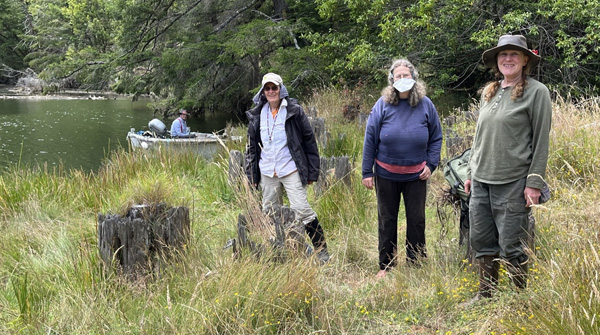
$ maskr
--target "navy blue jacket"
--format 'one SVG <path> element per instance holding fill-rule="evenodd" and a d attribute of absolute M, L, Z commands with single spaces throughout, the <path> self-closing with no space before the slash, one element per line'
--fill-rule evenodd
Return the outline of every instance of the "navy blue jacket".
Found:
<path fill-rule="evenodd" d="M 309 181 L 317 181 L 320 169 L 320 159 L 314 134 L 307 116 L 302 108 L 295 99 L 287 98 L 288 102 L 287 109 L 287 117 L 285 121 L 285 130 L 287 138 L 287 145 L 291 155 L 297 168 L 303 185 L 307 185 Z M 245 168 L 246 174 L 251 184 L 259 185 L 261 175 L 259 169 L 259 162 L 261 154 L 262 143 L 260 133 L 260 115 L 264 103 L 261 103 L 245 113 L 249 120 L 247 144 L 245 156 Z"/>

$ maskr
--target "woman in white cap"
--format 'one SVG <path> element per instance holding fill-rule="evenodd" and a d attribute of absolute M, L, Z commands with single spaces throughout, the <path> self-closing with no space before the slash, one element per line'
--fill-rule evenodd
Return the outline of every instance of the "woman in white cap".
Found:
<path fill-rule="evenodd" d="M 398 217 L 401 198 L 403 198 L 406 220 L 406 236 L 405 243 L 407 264 L 419 265 L 419 260 L 426 257 L 425 220 L 425 209 L 427 181 L 438 166 L 442 141 L 442 130 L 436 108 L 426 94 L 425 84 L 419 80 L 417 70 L 411 62 L 406 59 L 398 59 L 393 62 L 388 74 L 388 86 L 383 90 L 382 95 L 373 107 L 368 120 L 365 134 L 362 165 L 362 184 L 368 189 L 376 188 L 378 216 L 378 233 L 379 271 L 375 277 L 382 279 L 397 262 Z"/>
<path fill-rule="evenodd" d="M 295 99 L 290 98 L 280 76 L 273 73 L 268 73 L 263 76 L 261 88 L 254 98 L 255 107 L 246 112 L 249 122 L 245 170 L 252 185 L 261 187 L 263 198 L 263 209 L 275 205 L 282 205 L 284 188 L 290 202 L 290 208 L 294 210 L 297 216 L 303 223 L 321 262 L 328 262 L 329 256 L 323 230 L 314 211 L 307 200 L 307 185 L 311 184 L 318 179 L 320 166 L 320 159 L 314 134 L 304 110 Z"/>
<path fill-rule="evenodd" d="M 470 194 L 470 240 L 479 262 L 479 292 L 471 302 L 491 296 L 498 281 L 499 260 L 505 262 L 515 286 L 519 289 L 525 288 L 527 283 L 528 257 L 524 244 L 527 239 L 528 215 L 532 205 L 538 204 L 547 166 L 552 110 L 550 94 L 546 86 L 529 76 L 532 70 L 540 62 L 540 56 L 528 49 L 525 37 L 520 35 L 505 35 L 500 37 L 497 46 L 485 51 L 482 56 L 485 66 L 494 70 L 496 79 L 485 86 L 482 92 L 479 114 L 470 162 L 470 174 L 465 184 L 465 191 Z"/>

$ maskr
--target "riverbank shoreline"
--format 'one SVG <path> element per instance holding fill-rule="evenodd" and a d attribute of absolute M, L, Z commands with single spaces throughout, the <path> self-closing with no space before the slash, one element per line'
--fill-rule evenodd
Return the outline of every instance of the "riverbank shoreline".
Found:
<path fill-rule="evenodd" d="M 46 94 L 32 93 L 34 94 L 28 93 L 26 89 L 15 86 L 4 85 L 0 85 L 0 99 L 9 100 L 7 99 L 18 100 L 117 100 L 122 99 L 127 100 L 131 100 L 143 98 L 153 98 L 153 96 L 148 94 L 120 94 L 115 92 L 109 91 L 81 90 L 62 90 L 57 92 Z"/>

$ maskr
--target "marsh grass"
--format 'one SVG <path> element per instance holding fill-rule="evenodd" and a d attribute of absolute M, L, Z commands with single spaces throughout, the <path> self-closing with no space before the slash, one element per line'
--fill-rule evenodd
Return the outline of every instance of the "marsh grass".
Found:
<path fill-rule="evenodd" d="M 268 252 L 262 259 L 246 252 L 236 259 L 223 246 L 230 237 L 236 237 L 237 214 L 246 213 L 252 220 L 253 239 L 264 242 L 273 232 L 261 211 L 258 191 L 243 181 L 231 183 L 227 176 L 229 148 L 243 151 L 243 143 L 229 143 L 211 163 L 191 154 L 158 151 L 151 154 L 121 150 L 111 155 L 97 173 L 48 168 L 26 169 L 16 167 L 0 176 L 0 333 L 24 334 L 410 334 L 598 334 L 600 250 L 598 228 L 598 130 L 600 107 L 592 101 L 572 104 L 561 100 L 555 104 L 550 159 L 547 180 L 552 188 L 552 201 L 534 209 L 537 220 L 537 237 L 527 290 L 516 293 L 503 268 L 496 296 L 469 309 L 458 309 L 458 304 L 473 297 L 478 287 L 472 264 L 463 259 L 466 250 L 458 246 L 458 220 L 454 209 L 439 200 L 447 186 L 439 171 L 430 182 L 427 205 L 427 241 L 429 257 L 418 268 L 404 264 L 404 250 L 398 250 L 399 265 L 383 280 L 377 281 L 377 217 L 375 193 L 361 186 L 360 163 L 364 126 L 344 119 L 341 107 L 351 99 L 364 113 L 377 99 L 361 92 L 322 90 L 309 105 L 315 105 L 332 135 L 329 147 L 320 149 L 326 155 L 349 155 L 354 165 L 350 187 L 337 182 L 318 196 L 309 187 L 309 202 L 313 204 L 325 229 L 332 258 L 325 266 L 318 266 L 314 258 L 294 257 L 285 262 L 274 262 Z M 130 204 L 159 201 L 190 207 L 192 232 L 183 252 L 161 266 L 159 271 L 131 282 L 103 264 L 97 250 L 96 222 L 98 213 L 122 213 Z M 404 213 L 400 213 L 399 240 L 404 239 Z M 232 133 L 246 134 L 243 126 L 231 128 Z M 464 124 L 461 131 L 468 135 L 472 125 Z M 447 214 L 439 220 L 438 209 Z"/>

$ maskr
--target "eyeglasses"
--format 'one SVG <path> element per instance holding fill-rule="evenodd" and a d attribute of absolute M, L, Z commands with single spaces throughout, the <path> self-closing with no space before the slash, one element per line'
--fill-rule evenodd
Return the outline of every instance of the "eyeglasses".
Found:
<path fill-rule="evenodd" d="M 265 92 L 270 91 L 277 91 L 279 90 L 279 86 L 275 85 L 271 86 L 265 86 L 264 89 Z"/>

